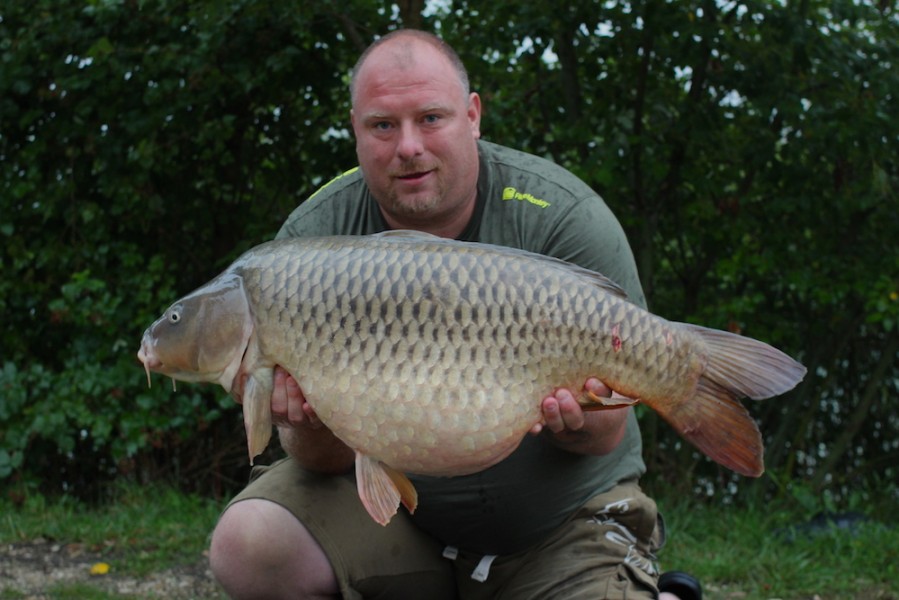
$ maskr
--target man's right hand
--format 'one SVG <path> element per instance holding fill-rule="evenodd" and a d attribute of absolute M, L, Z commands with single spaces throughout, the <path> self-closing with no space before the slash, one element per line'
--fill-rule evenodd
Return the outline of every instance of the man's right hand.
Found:
<path fill-rule="evenodd" d="M 285 370 L 279 366 L 275 366 L 273 388 L 271 400 L 272 423 L 280 427 L 320 429 L 325 426 L 318 418 L 313 408 L 307 402 L 296 380 Z"/>
<path fill-rule="evenodd" d="M 272 421 L 277 425 L 281 444 L 284 450 L 302 466 L 318 472 L 336 474 L 345 472 L 353 467 L 355 452 L 338 439 L 318 418 L 313 408 L 308 404 L 296 380 L 280 366 L 275 366 L 271 403 Z"/>

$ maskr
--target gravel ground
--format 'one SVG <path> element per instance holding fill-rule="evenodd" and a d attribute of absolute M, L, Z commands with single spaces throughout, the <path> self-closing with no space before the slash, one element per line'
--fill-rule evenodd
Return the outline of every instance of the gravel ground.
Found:
<path fill-rule="evenodd" d="M 52 600 L 73 597 L 60 591 L 63 586 L 88 587 L 133 598 L 226 599 L 214 581 L 204 558 L 195 563 L 139 577 L 116 573 L 116 555 L 90 551 L 80 544 L 62 545 L 51 541 L 39 540 L 0 546 L 0 598 L 14 598 L 26 600 Z M 110 565 L 109 573 L 91 575 L 91 569 L 100 562 Z"/>
<path fill-rule="evenodd" d="M 81 544 L 61 544 L 51 541 L 39 539 L 33 541 L 11 544 L 0 544 L 0 599 L 33 600 L 76 600 L 84 596 L 87 587 L 130 599 L 228 600 L 214 581 L 204 557 L 191 564 L 139 577 L 117 573 L 116 564 L 124 564 L 128 559 L 124 553 L 92 551 Z M 712 600 L 744 600 L 750 595 L 738 589 L 706 583 L 704 596 Z M 884 586 L 875 585 L 861 589 L 847 598 L 854 600 L 899 600 L 897 596 Z M 103 575 L 91 575 L 91 569 L 99 563 L 110 564 L 110 571 Z M 800 600 L 836 600 L 836 595 L 826 594 L 806 596 Z"/>

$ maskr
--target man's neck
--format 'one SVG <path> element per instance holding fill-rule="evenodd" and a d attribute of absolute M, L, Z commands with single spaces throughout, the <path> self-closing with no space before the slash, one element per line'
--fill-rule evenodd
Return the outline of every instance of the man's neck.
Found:
<path fill-rule="evenodd" d="M 442 219 L 427 218 L 419 219 L 398 219 L 382 211 L 382 216 L 389 227 L 394 230 L 404 229 L 421 231 L 444 238 L 456 239 L 466 230 L 474 214 L 476 203 L 476 195 L 467 203 L 463 209 Z"/>

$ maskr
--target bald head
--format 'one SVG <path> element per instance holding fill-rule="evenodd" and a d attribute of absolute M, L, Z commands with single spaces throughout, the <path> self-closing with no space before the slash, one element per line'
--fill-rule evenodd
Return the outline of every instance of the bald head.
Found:
<path fill-rule="evenodd" d="M 408 29 L 401 29 L 392 32 L 380 38 L 374 42 L 365 50 L 356 63 L 351 73 L 350 87 L 351 101 L 355 107 L 356 102 L 358 81 L 365 65 L 373 54 L 387 54 L 392 67 L 398 70 L 405 70 L 410 69 L 416 64 L 416 60 L 424 47 L 436 49 L 448 62 L 456 73 L 458 78 L 463 96 L 469 96 L 470 86 L 468 75 L 464 65 L 455 50 L 438 37 L 430 33 L 418 30 Z"/>

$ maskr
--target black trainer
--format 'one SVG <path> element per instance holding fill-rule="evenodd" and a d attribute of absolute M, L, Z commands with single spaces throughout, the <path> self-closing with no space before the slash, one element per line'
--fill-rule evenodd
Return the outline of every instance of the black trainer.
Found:
<path fill-rule="evenodd" d="M 658 587 L 660 592 L 668 592 L 676 595 L 682 600 L 702 600 L 702 588 L 698 580 L 690 574 L 679 571 L 670 571 L 662 574 L 658 581 Z"/>

